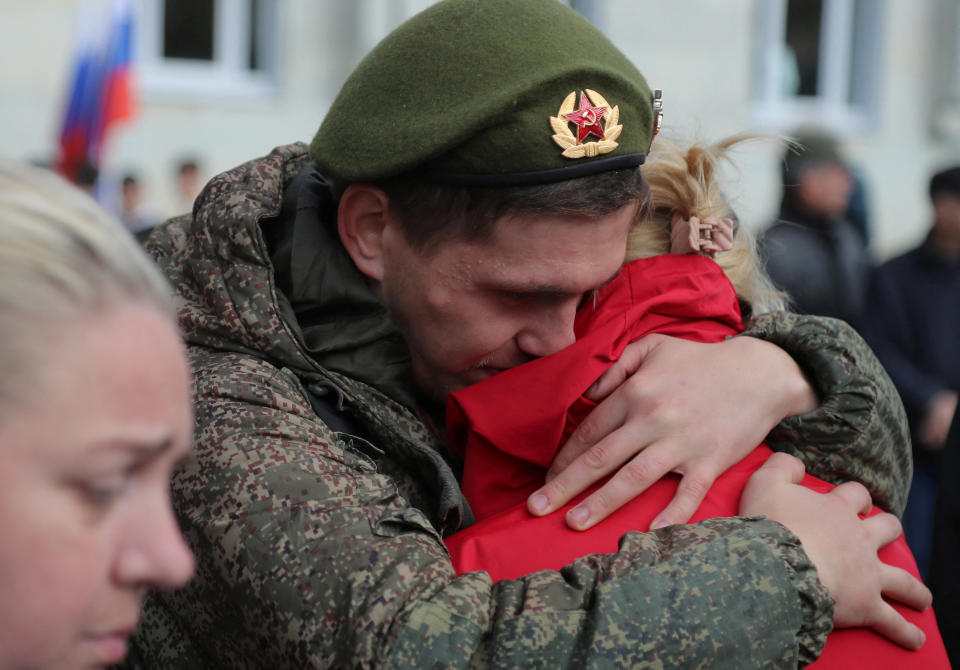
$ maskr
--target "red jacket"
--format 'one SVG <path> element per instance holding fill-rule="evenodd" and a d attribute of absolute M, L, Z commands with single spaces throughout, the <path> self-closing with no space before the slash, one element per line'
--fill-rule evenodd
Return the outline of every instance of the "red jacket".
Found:
<path fill-rule="evenodd" d="M 735 291 L 716 262 L 698 255 L 664 255 L 632 262 L 578 312 L 575 327 L 577 341 L 565 350 L 502 373 L 452 394 L 448 403 L 448 429 L 451 441 L 465 458 L 463 489 L 479 523 L 446 539 L 457 571 L 486 570 L 494 580 L 515 578 L 542 569 L 557 569 L 586 554 L 615 552 L 620 537 L 629 530 L 645 531 L 654 517 L 672 499 L 680 478 L 672 476 L 661 481 L 586 533 L 573 531 L 565 526 L 564 513 L 590 492 L 584 493 L 563 509 L 543 518 L 531 517 L 524 508 L 527 497 L 542 485 L 546 470 L 559 446 L 592 406 L 581 394 L 618 358 L 627 344 L 649 333 L 660 333 L 703 342 L 716 342 L 741 331 L 743 327 Z M 922 649 L 912 653 L 866 629 L 846 629 L 832 633 L 815 667 L 950 668 L 931 608 L 922 613 L 893 604 L 899 611 L 925 631 L 928 640 Z M 762 444 L 716 480 L 691 522 L 713 517 L 736 516 L 741 493 L 750 476 L 772 452 Z M 879 552 L 882 559 L 918 575 L 914 559 L 902 537 Z M 824 493 L 833 486 L 808 475 L 802 484 Z"/>

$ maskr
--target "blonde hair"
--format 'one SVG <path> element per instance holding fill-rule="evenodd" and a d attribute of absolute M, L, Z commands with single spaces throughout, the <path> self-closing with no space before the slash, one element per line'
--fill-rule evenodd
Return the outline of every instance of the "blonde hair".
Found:
<path fill-rule="evenodd" d="M 739 298 L 748 304 L 753 314 L 785 309 L 787 296 L 775 287 L 762 269 L 754 237 L 739 225 L 721 190 L 718 175 L 721 161 L 731 162 L 729 150 L 742 142 L 757 138 L 747 135 L 737 135 L 708 146 L 692 145 L 685 149 L 659 136 L 643 168 L 643 173 L 651 189 L 651 207 L 631 232 L 627 250 L 628 261 L 671 252 L 671 219 L 674 211 L 686 218 L 730 217 L 735 223 L 733 249 L 717 254 L 716 260 L 732 283 Z"/>
<path fill-rule="evenodd" d="M 0 416 L 13 400 L 29 392 L 32 383 L 24 375 L 31 370 L 42 371 L 42 356 L 50 336 L 70 326 L 64 322 L 81 315 L 129 302 L 146 303 L 174 321 L 170 289 L 159 271 L 121 224 L 102 209 L 87 195 L 50 172 L 0 158 Z"/>

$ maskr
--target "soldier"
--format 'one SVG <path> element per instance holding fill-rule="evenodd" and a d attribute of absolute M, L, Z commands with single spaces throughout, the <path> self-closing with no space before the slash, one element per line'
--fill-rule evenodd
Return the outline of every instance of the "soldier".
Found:
<path fill-rule="evenodd" d="M 421 13 L 386 38 L 349 77 L 309 147 L 289 145 L 212 179 L 189 214 L 156 229 L 146 244 L 175 285 L 195 376 L 196 448 L 173 485 L 176 507 L 198 560 L 198 575 L 186 590 L 150 597 L 132 655 L 138 667 L 525 667 L 686 665 L 711 659 L 716 645 L 735 649 L 738 666 L 792 666 L 815 658 L 834 620 L 873 624 L 920 644 L 920 636 L 880 599 L 880 590 L 925 597 L 920 583 L 882 581 L 876 556 L 878 536 L 899 530 L 889 514 L 883 529 L 855 518 L 867 491 L 836 509 L 819 499 L 799 501 L 791 472 L 768 477 L 779 522 L 756 517 L 698 523 L 680 540 L 661 533 L 629 533 L 615 555 L 586 557 L 569 569 L 493 584 L 484 572 L 456 577 L 441 538 L 472 523 L 457 480 L 458 463 L 441 434 L 446 393 L 563 347 L 572 340 L 572 318 L 581 299 L 619 272 L 630 227 L 648 191 L 639 170 L 657 124 L 656 100 L 636 68 L 584 19 L 554 0 L 446 0 Z M 547 513 L 622 463 L 627 464 L 567 519 L 576 528 L 588 527 L 672 468 L 686 474 L 676 499 L 661 513 L 661 523 L 686 521 L 713 477 L 752 448 L 781 419 L 770 444 L 789 452 L 812 440 L 823 447 L 809 467 L 823 478 L 858 476 L 878 502 L 900 511 L 910 470 L 901 405 L 866 346 L 842 325 L 813 318 L 760 317 L 743 336 L 713 345 L 640 340 L 628 355 L 644 365 L 603 403 L 563 452 L 566 467 L 530 499 L 536 513 Z M 666 616 L 654 594 L 686 591 L 691 611 L 671 614 L 667 637 L 650 625 Z M 829 542 L 854 538 L 855 551 L 841 562 L 830 553 Z M 722 594 L 733 583 L 742 585 L 733 599 Z M 809 533 L 825 517 L 837 522 Z"/>

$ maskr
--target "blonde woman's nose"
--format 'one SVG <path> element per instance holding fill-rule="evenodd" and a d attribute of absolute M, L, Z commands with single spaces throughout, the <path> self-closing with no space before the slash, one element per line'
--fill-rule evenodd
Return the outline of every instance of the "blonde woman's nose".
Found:
<path fill-rule="evenodd" d="M 164 496 L 162 503 L 156 501 L 148 518 L 141 518 L 130 528 L 128 537 L 123 541 L 117 560 L 115 576 L 118 582 L 124 584 L 146 585 L 162 589 L 174 589 L 185 585 L 193 575 L 195 567 L 194 557 L 183 536 L 177 523 L 168 497 Z"/>

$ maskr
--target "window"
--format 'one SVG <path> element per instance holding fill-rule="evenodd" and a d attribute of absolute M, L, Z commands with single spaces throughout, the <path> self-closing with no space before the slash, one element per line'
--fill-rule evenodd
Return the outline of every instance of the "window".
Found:
<path fill-rule="evenodd" d="M 754 86 L 758 121 L 784 129 L 806 124 L 828 124 L 841 131 L 854 130 L 872 124 L 877 99 L 884 6 L 883 0 L 762 0 L 758 7 L 757 46 L 755 60 Z"/>
<path fill-rule="evenodd" d="M 599 11 L 596 0 L 561 0 L 566 4 L 570 6 L 577 11 L 595 25 L 599 24 Z"/>
<path fill-rule="evenodd" d="M 353 22 L 358 37 L 353 45 L 358 59 L 366 54 L 382 39 L 404 21 L 435 3 L 438 0 L 351 0 L 347 3 L 354 11 Z"/>
<path fill-rule="evenodd" d="M 933 39 L 934 51 L 932 88 L 934 95 L 932 130 L 935 137 L 953 141 L 960 139 L 960 6 L 956 3 L 941 3 L 935 15 L 937 24 Z"/>
<path fill-rule="evenodd" d="M 278 0 L 141 0 L 138 26 L 143 89 L 149 94 L 198 95 L 258 95 L 273 91 L 277 65 L 279 39 Z"/>

